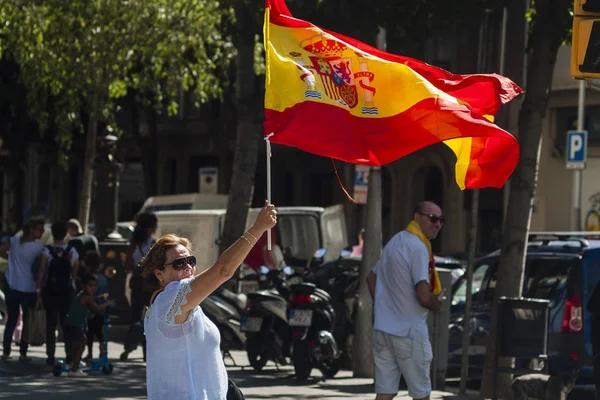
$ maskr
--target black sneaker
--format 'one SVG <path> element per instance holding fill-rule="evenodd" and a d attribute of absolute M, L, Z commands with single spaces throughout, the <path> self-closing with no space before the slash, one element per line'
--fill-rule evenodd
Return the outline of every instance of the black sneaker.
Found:
<path fill-rule="evenodd" d="M 46 365 L 53 366 L 55 363 L 55 357 L 53 356 L 49 356 L 46 360 Z"/>

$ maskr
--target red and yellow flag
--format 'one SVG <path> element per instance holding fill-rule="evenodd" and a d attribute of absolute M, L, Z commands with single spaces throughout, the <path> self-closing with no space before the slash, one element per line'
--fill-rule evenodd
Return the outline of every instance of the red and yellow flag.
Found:
<path fill-rule="evenodd" d="M 264 33 L 266 57 L 265 135 L 273 134 L 270 142 L 291 146 L 316 154 L 358 164 L 381 166 L 432 144 L 443 142 L 456 154 L 456 181 L 461 188 L 501 187 L 510 176 L 519 160 L 519 144 L 513 136 L 491 122 L 501 106 L 523 91 L 511 80 L 496 74 L 457 75 L 414 59 L 390 54 L 358 41 L 292 17 L 284 0 L 266 0 Z"/>

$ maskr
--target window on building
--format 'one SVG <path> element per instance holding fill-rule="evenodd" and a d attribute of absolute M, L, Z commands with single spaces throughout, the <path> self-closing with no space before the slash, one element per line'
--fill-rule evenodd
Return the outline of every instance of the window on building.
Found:
<path fill-rule="evenodd" d="M 555 109 L 555 125 L 556 129 L 555 136 L 555 148 L 564 154 L 566 147 L 566 137 L 567 131 L 577 129 L 577 107 L 564 107 Z M 584 129 L 588 131 L 588 145 L 593 146 L 600 146 L 600 106 L 587 106 L 585 110 L 584 125 Z"/>

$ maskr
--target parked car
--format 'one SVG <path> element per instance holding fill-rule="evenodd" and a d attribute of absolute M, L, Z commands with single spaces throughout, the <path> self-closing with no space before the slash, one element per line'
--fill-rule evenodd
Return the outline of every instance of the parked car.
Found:
<path fill-rule="evenodd" d="M 467 262 L 464 260 L 452 257 L 446 256 L 434 256 L 435 264 L 437 268 L 451 269 L 452 280 L 452 284 L 459 278 L 463 275 L 466 269 Z"/>
<path fill-rule="evenodd" d="M 581 367 L 576 385 L 587 390 L 593 382 L 591 336 L 591 316 L 585 309 L 587 301 L 600 277 L 600 236 L 589 232 L 560 232 L 556 233 L 530 233 L 527 249 L 522 294 L 526 298 L 550 299 L 550 315 L 548 340 L 549 372 L 555 376 L 576 366 Z M 472 317 L 468 327 L 472 345 L 469 352 L 469 377 L 477 379 L 481 376 L 485 358 L 485 349 L 491 318 L 491 308 L 496 286 L 500 252 L 496 251 L 479 259 L 474 268 L 472 290 Z M 457 377 L 460 373 L 462 334 L 464 327 L 464 307 L 466 299 L 466 276 L 462 275 L 454 284 L 452 290 L 449 341 L 448 375 Z"/>

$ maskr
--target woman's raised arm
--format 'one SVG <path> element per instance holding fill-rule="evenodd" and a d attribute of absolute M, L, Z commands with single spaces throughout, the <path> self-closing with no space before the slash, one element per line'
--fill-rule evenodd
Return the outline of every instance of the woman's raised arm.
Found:
<path fill-rule="evenodd" d="M 194 279 L 191 284 L 191 291 L 187 296 L 187 302 L 182 307 L 182 315 L 185 315 L 184 321 L 189 311 L 199 304 L 216 289 L 225 282 L 232 277 L 236 269 L 240 266 L 260 237 L 269 229 L 273 228 L 277 221 L 276 216 L 277 212 L 274 206 L 265 200 L 265 206 L 259 213 L 253 226 L 247 231 L 217 259 L 214 265 Z"/>

